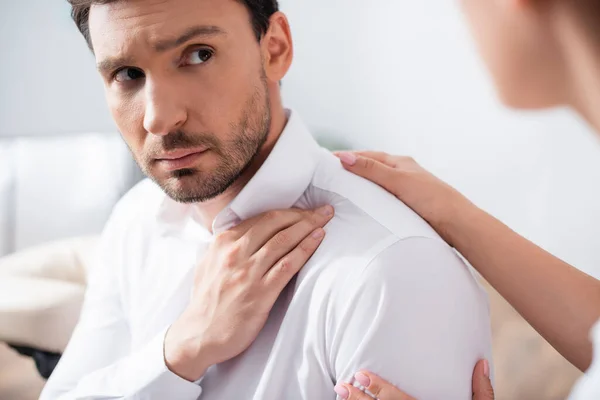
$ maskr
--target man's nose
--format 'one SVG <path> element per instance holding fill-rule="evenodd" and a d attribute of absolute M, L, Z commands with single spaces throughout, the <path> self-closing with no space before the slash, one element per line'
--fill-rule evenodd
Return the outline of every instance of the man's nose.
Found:
<path fill-rule="evenodd" d="M 155 135 L 164 136 L 177 130 L 186 122 L 187 116 L 187 112 L 181 101 L 181 96 L 178 96 L 176 88 L 171 85 L 163 83 L 147 82 L 145 89 L 145 101 L 144 128 L 149 133 Z"/>

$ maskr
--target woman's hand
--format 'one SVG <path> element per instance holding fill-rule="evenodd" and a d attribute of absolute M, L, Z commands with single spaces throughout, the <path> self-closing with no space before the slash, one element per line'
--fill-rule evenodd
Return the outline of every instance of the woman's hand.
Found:
<path fill-rule="evenodd" d="M 352 385 L 348 384 L 339 384 L 335 387 L 335 391 L 342 400 L 371 400 L 374 398 L 380 400 L 416 400 L 416 399 L 398 389 L 378 376 L 366 371 L 361 371 L 355 375 L 355 380 L 369 392 L 372 396 Z M 489 363 L 483 359 L 475 367 L 473 378 L 473 400 L 494 400 L 494 392 L 489 377 Z"/>
<path fill-rule="evenodd" d="M 339 384 L 335 386 L 335 391 L 340 399 L 347 400 L 372 400 L 373 398 L 381 400 L 416 400 L 416 399 L 405 393 L 375 374 L 365 371 L 360 371 L 355 376 L 355 380 L 367 391 L 373 395 L 373 397 L 362 390 L 350 384 Z"/>
<path fill-rule="evenodd" d="M 394 156 L 379 152 L 339 152 L 334 154 L 342 161 L 344 168 L 379 185 L 397 197 L 427 221 L 448 243 L 452 244 L 448 229 L 450 223 L 454 215 L 465 207 L 473 207 L 471 203 L 457 191 L 427 171 L 412 159 L 408 157 Z"/>

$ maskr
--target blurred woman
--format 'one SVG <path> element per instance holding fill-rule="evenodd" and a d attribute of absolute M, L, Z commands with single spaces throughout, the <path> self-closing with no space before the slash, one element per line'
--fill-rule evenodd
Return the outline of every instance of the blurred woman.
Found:
<path fill-rule="evenodd" d="M 571 396 L 571 400 L 600 399 L 600 360 L 592 361 L 592 344 L 589 339 L 591 329 L 596 346 L 600 349 L 600 322 L 592 329 L 600 317 L 600 282 L 555 257 L 528 241 L 476 206 L 455 190 L 426 171 L 409 158 L 391 156 L 383 153 L 338 153 L 345 168 L 380 185 L 395 195 L 430 223 L 445 240 L 463 254 L 491 285 L 549 342 L 570 362 L 587 373 L 576 386 Z M 600 0 L 462 0 L 462 5 L 481 53 L 494 79 L 499 96 L 507 106 L 520 109 L 541 109 L 564 105 L 570 106 L 580 114 L 600 133 Z M 356 380 L 379 400 L 411 400 L 410 396 L 368 371 L 357 371 Z M 475 368 L 473 380 L 474 400 L 494 399 L 489 377 L 489 364 L 483 359 Z M 335 388 L 340 398 L 355 400 L 373 398 L 348 383 L 340 383 Z"/>

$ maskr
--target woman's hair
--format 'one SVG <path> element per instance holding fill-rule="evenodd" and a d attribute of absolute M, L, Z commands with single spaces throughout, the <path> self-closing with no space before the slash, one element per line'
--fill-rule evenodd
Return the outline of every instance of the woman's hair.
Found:
<path fill-rule="evenodd" d="M 600 0 L 564 0 L 572 6 L 588 32 L 594 36 L 594 39 L 600 40 Z"/>

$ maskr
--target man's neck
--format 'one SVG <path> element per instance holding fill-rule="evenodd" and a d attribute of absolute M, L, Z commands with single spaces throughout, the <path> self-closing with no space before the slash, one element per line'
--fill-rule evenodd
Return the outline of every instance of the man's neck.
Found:
<path fill-rule="evenodd" d="M 222 194 L 213 199 L 203 202 L 194 204 L 198 213 L 201 222 L 204 227 L 211 231 L 213 222 L 216 217 L 226 206 L 232 202 L 261 167 L 270 154 L 282 133 L 287 122 L 286 111 L 282 107 L 275 112 L 272 112 L 271 124 L 268 136 L 266 141 L 253 161 L 243 174 Z"/>

